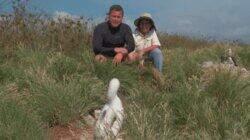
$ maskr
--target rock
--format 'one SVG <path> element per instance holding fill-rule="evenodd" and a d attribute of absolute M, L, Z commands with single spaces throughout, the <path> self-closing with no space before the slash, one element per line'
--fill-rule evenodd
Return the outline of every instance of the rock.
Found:
<path fill-rule="evenodd" d="M 206 68 L 212 67 L 214 64 L 212 61 L 206 61 L 201 64 L 201 68 L 205 69 Z"/>
<path fill-rule="evenodd" d="M 84 121 L 85 121 L 87 125 L 92 126 L 94 127 L 96 120 L 93 116 L 89 115 L 85 115 L 87 116 L 84 116 Z"/>

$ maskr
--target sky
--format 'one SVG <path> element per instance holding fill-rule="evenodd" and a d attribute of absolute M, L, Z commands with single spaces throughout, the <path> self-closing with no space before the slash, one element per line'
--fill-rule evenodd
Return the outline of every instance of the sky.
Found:
<path fill-rule="evenodd" d="M 142 12 L 148 12 L 152 15 L 157 27 L 158 31 L 166 32 L 172 34 L 181 34 L 200 37 L 205 37 L 213 39 L 234 40 L 240 40 L 250 44 L 250 0 L 31 0 L 31 5 L 41 10 L 50 14 L 61 14 L 59 13 L 68 14 L 74 16 L 83 16 L 87 18 L 93 18 L 94 21 L 98 23 L 103 21 L 109 8 L 113 4 L 120 4 L 124 9 L 125 13 L 124 22 L 130 25 L 133 30 L 134 28 L 133 22 Z"/>

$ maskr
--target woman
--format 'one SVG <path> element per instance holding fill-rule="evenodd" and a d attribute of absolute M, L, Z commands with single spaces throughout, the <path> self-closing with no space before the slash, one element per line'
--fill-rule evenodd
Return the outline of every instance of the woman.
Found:
<path fill-rule="evenodd" d="M 133 59 L 135 59 L 130 62 L 137 60 L 140 60 L 140 66 L 143 66 L 145 56 L 147 56 L 146 59 L 153 61 L 154 65 L 155 68 L 161 73 L 162 73 L 163 63 L 163 56 L 161 51 L 159 47 L 161 46 L 161 45 L 157 36 L 156 32 L 156 28 L 153 20 L 150 14 L 148 13 L 143 13 L 140 17 L 135 20 L 134 23 L 136 27 L 136 29 L 133 35 L 135 42 L 135 50 L 133 53 Z"/>

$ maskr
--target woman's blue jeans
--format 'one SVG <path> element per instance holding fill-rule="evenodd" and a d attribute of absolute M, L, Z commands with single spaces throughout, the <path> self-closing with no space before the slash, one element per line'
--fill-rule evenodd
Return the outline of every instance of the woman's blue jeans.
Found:
<path fill-rule="evenodd" d="M 162 72 L 163 66 L 163 58 L 162 51 L 158 48 L 153 49 L 155 50 L 150 51 L 148 57 L 149 55 L 149 60 L 153 61 L 155 68 L 159 70 L 159 72 L 163 73 Z"/>

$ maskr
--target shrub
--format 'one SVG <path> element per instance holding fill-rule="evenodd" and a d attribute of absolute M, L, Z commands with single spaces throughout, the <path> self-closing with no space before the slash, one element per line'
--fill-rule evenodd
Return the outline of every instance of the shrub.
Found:
<path fill-rule="evenodd" d="M 95 107 L 100 104 L 103 100 L 102 89 L 102 84 L 103 83 L 92 77 L 89 77 L 88 73 L 83 74 L 75 77 L 67 77 L 59 82 L 55 81 L 48 75 L 43 75 L 43 79 L 39 79 L 40 74 L 45 74 L 38 72 L 34 72 L 32 76 L 33 76 L 32 81 L 30 81 L 30 89 L 31 97 L 28 101 L 34 112 L 40 117 L 43 122 L 52 126 L 58 124 L 65 124 L 71 121 L 79 119 L 80 115 L 85 114 L 90 108 Z"/>

